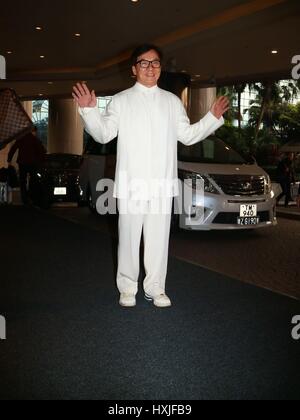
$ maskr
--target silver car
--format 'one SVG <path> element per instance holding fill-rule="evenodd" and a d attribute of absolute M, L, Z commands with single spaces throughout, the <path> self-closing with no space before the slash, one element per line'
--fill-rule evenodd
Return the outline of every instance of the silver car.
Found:
<path fill-rule="evenodd" d="M 176 199 L 178 204 L 185 202 L 185 206 L 180 205 L 174 206 L 185 209 L 182 214 L 174 215 L 172 223 L 174 229 L 177 225 L 182 229 L 195 230 L 217 230 L 254 229 L 273 226 L 277 224 L 276 217 L 276 198 L 280 192 L 277 185 L 272 185 L 270 178 L 266 172 L 256 164 L 254 160 L 250 163 L 246 162 L 241 156 L 221 140 L 215 137 L 211 137 L 191 147 L 179 146 L 179 178 L 182 184 L 180 196 Z M 190 203 L 186 203 L 184 195 L 186 191 L 183 187 L 185 180 L 190 180 Z M 203 192 L 195 187 L 197 180 L 201 180 L 204 190 L 204 198 Z"/>
<path fill-rule="evenodd" d="M 192 147 L 179 146 L 179 179 L 182 186 L 179 197 L 175 198 L 174 205 L 175 209 L 181 208 L 181 215 L 174 210 L 172 218 L 172 229 L 205 230 L 253 229 L 276 225 L 276 197 L 280 194 L 280 190 L 273 186 L 267 173 L 253 162 L 248 164 L 240 155 L 218 138 L 211 137 Z M 93 212 L 96 212 L 97 202 L 102 193 L 97 188 L 98 181 L 105 178 L 113 179 L 116 165 L 116 141 L 104 146 L 91 141 L 92 147 L 87 148 L 81 169 L 80 180 L 84 200 Z M 197 180 L 201 180 L 204 186 L 204 192 L 193 187 Z M 191 182 L 190 193 L 186 195 L 187 189 L 183 187 L 187 181 Z"/>

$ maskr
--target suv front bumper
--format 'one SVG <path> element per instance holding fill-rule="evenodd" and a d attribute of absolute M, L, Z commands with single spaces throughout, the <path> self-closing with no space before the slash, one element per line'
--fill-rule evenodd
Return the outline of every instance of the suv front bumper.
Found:
<path fill-rule="evenodd" d="M 201 199 L 197 194 L 193 194 L 192 204 L 179 215 L 179 225 L 181 229 L 190 230 L 236 230 L 255 229 L 274 226 L 277 224 L 276 213 L 276 199 L 270 194 L 266 196 L 244 197 L 234 197 L 223 195 L 209 194 L 205 194 L 204 199 L 204 212 Z M 257 207 L 257 217 L 259 217 L 259 223 L 254 225 L 238 225 L 238 219 L 240 216 L 240 206 L 243 204 L 255 204 Z"/>

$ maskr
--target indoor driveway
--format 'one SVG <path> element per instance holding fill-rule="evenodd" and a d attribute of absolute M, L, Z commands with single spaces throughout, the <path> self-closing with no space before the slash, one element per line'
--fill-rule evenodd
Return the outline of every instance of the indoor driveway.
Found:
<path fill-rule="evenodd" d="M 239 280 L 249 283 L 286 295 L 300 299 L 300 286 L 299 282 L 300 274 L 299 262 L 300 244 L 300 221 L 279 218 L 277 227 L 251 231 L 229 231 L 197 232 L 181 231 L 171 236 L 170 247 L 170 254 L 180 259 Z M 90 228 L 104 232 L 108 231 L 117 239 L 117 221 L 115 217 L 102 217 L 90 214 L 89 209 L 65 208 L 61 207 L 52 209 L 53 214 Z"/>

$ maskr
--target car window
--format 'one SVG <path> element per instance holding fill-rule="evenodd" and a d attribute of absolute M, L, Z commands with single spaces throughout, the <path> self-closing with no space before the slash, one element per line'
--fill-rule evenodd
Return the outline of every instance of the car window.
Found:
<path fill-rule="evenodd" d="M 204 159 L 209 160 L 213 160 L 215 155 L 215 149 L 216 143 L 215 145 L 214 141 L 208 140 L 210 141 L 207 141 L 202 145 L 203 149 L 203 155 Z"/>
<path fill-rule="evenodd" d="M 84 140 L 84 154 L 89 155 L 107 156 L 108 155 L 116 155 L 117 151 L 117 138 L 112 141 L 106 144 L 101 144 L 97 142 L 87 133 L 85 133 Z"/>
<path fill-rule="evenodd" d="M 214 164 L 246 164 L 246 161 L 234 150 L 229 146 L 219 139 L 215 137 L 209 137 L 209 138 L 192 146 L 188 147 L 183 145 L 179 145 L 179 150 L 178 157 L 180 161 L 189 162 L 201 163 Z"/>

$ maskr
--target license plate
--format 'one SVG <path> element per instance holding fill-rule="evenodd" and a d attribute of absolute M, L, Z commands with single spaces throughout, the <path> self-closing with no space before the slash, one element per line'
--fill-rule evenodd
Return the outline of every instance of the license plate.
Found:
<path fill-rule="evenodd" d="M 54 195 L 67 195 L 67 188 L 63 187 L 64 188 L 60 187 L 58 187 L 54 189 Z"/>
<path fill-rule="evenodd" d="M 240 217 L 243 218 L 252 218 L 257 217 L 257 205 L 255 204 L 246 204 L 240 206 Z"/>
<path fill-rule="evenodd" d="M 259 224 L 260 219 L 258 218 L 260 217 L 239 217 L 237 221 L 238 225 L 245 226 L 251 226 Z"/>

